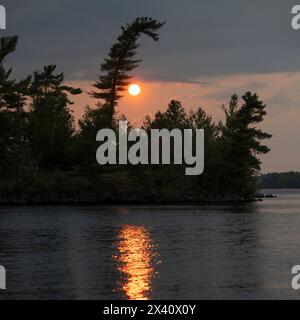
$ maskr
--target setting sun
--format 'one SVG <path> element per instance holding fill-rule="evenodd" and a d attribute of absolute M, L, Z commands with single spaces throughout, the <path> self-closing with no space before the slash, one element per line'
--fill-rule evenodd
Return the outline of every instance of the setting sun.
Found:
<path fill-rule="evenodd" d="M 129 94 L 133 96 L 138 96 L 140 94 L 141 90 L 140 86 L 136 84 L 132 84 L 131 86 L 130 84 L 129 90 Z"/>

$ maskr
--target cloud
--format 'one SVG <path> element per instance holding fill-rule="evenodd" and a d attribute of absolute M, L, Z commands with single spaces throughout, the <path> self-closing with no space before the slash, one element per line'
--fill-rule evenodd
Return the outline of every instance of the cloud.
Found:
<path fill-rule="evenodd" d="M 200 78 L 223 75 L 267 73 L 299 70 L 298 58 L 300 51 L 299 33 L 291 29 L 291 10 L 294 0 L 254 0 L 250 1 L 230 0 L 225 2 L 220 0 L 177 2 L 170 0 L 128 0 L 124 1 L 116 0 L 107 1 L 91 0 L 54 0 L 50 1 L 30 0 L 2 0 L 2 4 L 6 6 L 8 14 L 8 31 L 2 34 L 19 34 L 21 38 L 18 50 L 11 61 L 15 67 L 16 75 L 23 76 L 49 63 L 57 64 L 61 70 L 65 71 L 68 78 L 76 78 L 95 79 L 99 65 L 111 45 L 115 40 L 120 31 L 120 26 L 131 21 L 138 16 L 145 15 L 168 21 L 166 25 L 161 31 L 161 41 L 157 43 L 143 39 L 139 54 L 144 60 L 135 75 L 149 81 L 184 82 L 191 83 Z"/>
<path fill-rule="evenodd" d="M 242 95 L 243 94 L 248 91 L 255 92 L 260 91 L 268 87 L 269 86 L 265 83 L 253 80 L 254 81 L 247 82 L 241 85 L 234 86 L 230 87 L 222 88 L 219 91 L 217 88 L 213 91 L 202 97 L 205 99 L 211 99 L 219 101 L 224 103 L 226 101 L 234 94 Z M 218 87 L 217 83 L 214 87 Z"/>

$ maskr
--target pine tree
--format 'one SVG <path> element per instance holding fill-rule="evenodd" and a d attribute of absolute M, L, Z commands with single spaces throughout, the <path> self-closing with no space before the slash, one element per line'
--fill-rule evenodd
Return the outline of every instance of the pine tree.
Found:
<path fill-rule="evenodd" d="M 261 161 L 258 156 L 269 152 L 270 150 L 267 146 L 262 144 L 260 140 L 269 139 L 273 136 L 254 126 L 263 121 L 264 117 L 267 113 L 265 109 L 266 105 L 261 101 L 257 95 L 247 91 L 242 97 L 243 103 L 240 107 L 238 96 L 233 94 L 228 107 L 224 107 L 226 122 L 222 129 L 222 135 L 221 140 L 222 144 L 223 164 L 224 171 L 223 180 L 225 191 L 230 192 L 245 198 L 251 197 L 255 191 L 256 176 L 261 169 Z"/>
<path fill-rule="evenodd" d="M 157 31 L 165 24 L 153 19 L 145 17 L 140 17 L 135 19 L 132 23 L 122 27 L 122 33 L 118 38 L 116 43 L 111 48 L 107 58 L 106 58 L 100 69 L 103 74 L 99 76 L 98 80 L 93 86 L 98 90 L 92 92 L 92 96 L 97 99 L 101 100 L 104 104 L 99 103 L 97 107 L 102 107 L 108 115 L 111 123 L 113 123 L 115 114 L 115 109 L 119 101 L 122 96 L 122 92 L 125 91 L 130 82 L 131 76 L 128 74 L 137 67 L 141 61 L 136 59 L 136 51 L 140 45 L 137 42 L 139 38 L 142 34 L 147 35 L 155 41 L 159 41 L 159 37 Z"/>
<path fill-rule="evenodd" d="M 170 130 L 175 129 L 183 129 L 188 128 L 188 117 L 186 112 L 180 101 L 175 100 L 171 100 L 166 111 L 164 112 L 159 111 L 155 114 L 155 118 L 153 120 L 148 116 L 145 117 L 143 128 L 148 131 L 151 129 L 166 129 Z"/>
<path fill-rule="evenodd" d="M 73 103 L 69 99 L 68 94 L 76 95 L 81 93 L 81 89 L 74 88 L 64 85 L 64 73 L 55 74 L 56 65 L 50 65 L 44 67 L 42 72 L 35 72 L 33 78 L 31 89 L 31 96 L 32 100 L 30 116 L 30 137 L 32 149 L 34 156 L 37 160 L 38 167 L 54 168 L 64 163 L 64 160 L 67 154 L 66 150 L 70 144 L 72 136 L 74 132 L 74 120 L 69 105 Z"/>
<path fill-rule="evenodd" d="M 6 70 L 5 65 L 5 57 L 16 50 L 18 39 L 17 35 L 11 37 L 2 37 L 0 40 L 0 116 L 2 125 L 0 129 L 1 137 L 0 146 L 2 153 L 1 155 L 6 167 L 10 167 L 14 171 L 17 178 L 21 178 L 21 170 L 24 165 L 26 155 L 25 154 L 27 140 L 26 136 L 27 124 L 27 114 L 25 111 L 26 100 L 28 96 L 31 77 L 18 81 L 11 79 L 12 68 Z M 6 132 L 2 133 L 3 127 Z"/>

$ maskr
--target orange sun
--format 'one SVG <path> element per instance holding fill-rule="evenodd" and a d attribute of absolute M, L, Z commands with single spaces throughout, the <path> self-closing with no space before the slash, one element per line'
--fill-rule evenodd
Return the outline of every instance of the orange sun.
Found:
<path fill-rule="evenodd" d="M 140 86 L 136 84 L 132 84 L 131 86 L 130 84 L 129 91 L 128 89 L 130 95 L 134 96 L 138 96 L 141 92 L 141 90 Z"/>

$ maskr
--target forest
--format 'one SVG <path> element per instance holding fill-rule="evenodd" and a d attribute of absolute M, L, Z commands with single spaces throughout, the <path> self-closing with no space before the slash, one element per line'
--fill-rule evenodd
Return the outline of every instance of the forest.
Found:
<path fill-rule="evenodd" d="M 299 172 L 289 171 L 291 172 L 271 173 L 265 174 L 258 177 L 257 182 L 258 188 L 263 189 L 285 189 L 283 188 L 290 189 L 296 189 L 300 188 L 300 172 Z"/>
<path fill-rule="evenodd" d="M 124 203 L 231 202 L 251 200 L 256 192 L 256 181 L 261 169 L 260 155 L 267 153 L 271 150 L 261 142 L 265 139 L 270 139 L 271 135 L 261 130 L 261 123 L 266 115 L 266 106 L 256 93 L 246 92 L 240 98 L 235 93 L 229 98 L 229 102 L 221 106 L 224 112 L 224 120 L 217 122 L 201 107 L 188 113 L 180 101 L 171 100 L 165 111 L 158 111 L 153 118 L 146 116 L 141 127 L 148 132 L 152 129 L 205 129 L 205 172 L 199 176 L 186 176 L 184 166 L 176 165 L 111 165 L 99 166 L 96 160 L 96 151 L 99 146 L 95 136 L 100 129 L 107 128 L 117 131 L 119 120 L 127 120 L 126 116 L 118 114 L 118 103 L 131 82 L 133 70 L 142 62 L 136 58 L 139 38 L 145 36 L 155 41 L 159 40 L 158 30 L 165 24 L 151 18 L 141 17 L 121 28 L 121 33 L 100 67 L 99 76 L 93 84 L 94 89 L 90 94 L 95 100 L 95 105 L 86 107 L 83 117 L 75 123 L 72 108 L 72 96 L 83 94 L 81 89 L 71 87 L 66 84 L 64 73 L 58 70 L 54 64 L 45 66 L 22 79 L 13 79 L 12 74 L 13 68 L 8 64 L 9 56 L 17 50 L 18 36 L 0 37 L 0 203 Z"/>

